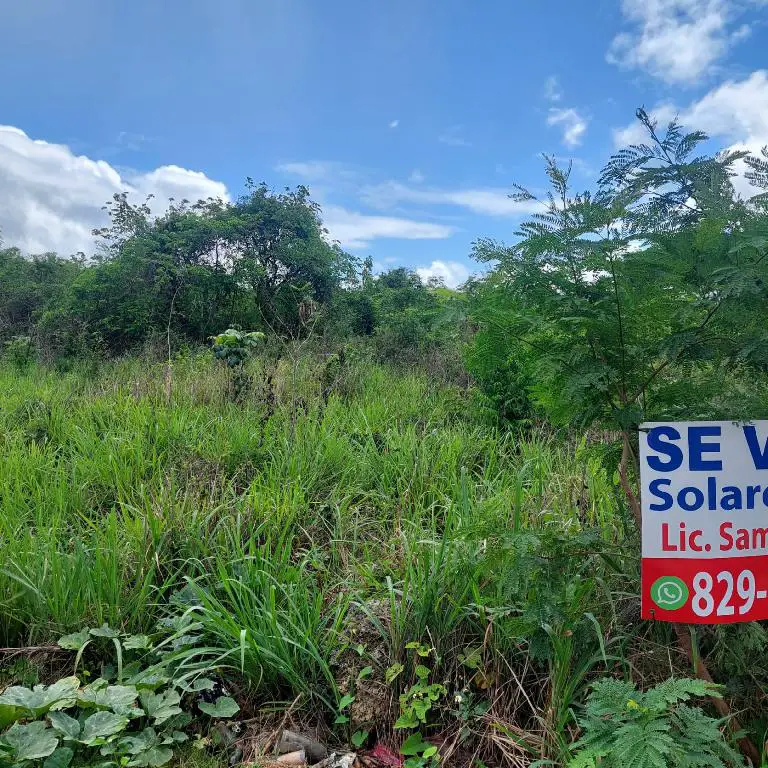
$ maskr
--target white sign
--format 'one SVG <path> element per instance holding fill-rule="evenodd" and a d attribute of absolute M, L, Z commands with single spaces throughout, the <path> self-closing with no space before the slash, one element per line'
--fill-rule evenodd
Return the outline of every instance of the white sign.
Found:
<path fill-rule="evenodd" d="M 768 420 L 748 423 L 722 422 L 670 422 L 646 423 L 640 426 L 641 504 L 642 512 L 642 613 L 645 618 L 685 622 L 718 623 L 768 618 Z"/>

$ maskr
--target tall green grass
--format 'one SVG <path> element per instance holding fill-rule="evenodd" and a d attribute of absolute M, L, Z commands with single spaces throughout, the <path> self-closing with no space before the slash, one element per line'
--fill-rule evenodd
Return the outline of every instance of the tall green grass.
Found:
<path fill-rule="evenodd" d="M 564 632 L 592 658 L 599 644 L 593 623 L 610 622 L 615 608 L 596 585 L 597 575 L 610 580 L 615 569 L 596 564 L 579 549 L 578 532 L 600 526 L 600 548 L 613 552 L 624 536 L 623 518 L 610 472 L 576 441 L 544 429 L 503 433 L 475 418 L 472 392 L 370 365 L 352 370 L 348 384 L 323 403 L 313 359 L 302 361 L 299 375 L 280 367 L 275 377 L 276 406 L 269 404 L 259 387 L 260 361 L 252 363 L 256 384 L 243 404 L 229 402 L 225 374 L 204 356 L 176 360 L 169 399 L 162 367 L 134 359 L 107 365 L 95 376 L 37 369 L 24 376 L 0 368 L 0 642 L 6 645 L 41 644 L 66 631 L 105 622 L 132 631 L 146 630 L 177 604 L 179 592 L 193 604 L 206 634 L 205 652 L 186 661 L 191 665 L 212 661 L 238 674 L 254 696 L 271 701 L 303 699 L 332 713 L 339 700 L 334 665 L 350 641 L 349 606 L 353 604 L 375 624 L 388 648 L 388 661 L 407 664 L 407 642 L 428 643 L 445 678 L 471 680 L 459 654 L 480 648 L 488 676 L 501 692 L 511 673 L 536 676 L 552 662 L 550 634 Z M 553 677 L 561 687 L 579 662 L 569 659 Z M 532 729 L 545 728 L 532 709 L 528 716 Z M 545 711 L 546 693 L 528 701 Z M 590 589 L 574 590 L 582 580 Z"/>

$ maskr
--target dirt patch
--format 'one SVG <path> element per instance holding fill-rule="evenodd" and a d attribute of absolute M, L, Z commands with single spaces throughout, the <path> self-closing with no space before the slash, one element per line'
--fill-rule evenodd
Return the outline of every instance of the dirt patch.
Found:
<path fill-rule="evenodd" d="M 335 676 L 341 694 L 355 696 L 348 713 L 352 729 L 376 730 L 380 732 L 391 725 L 396 714 L 391 687 L 384 680 L 390 657 L 388 643 L 382 631 L 388 635 L 390 620 L 388 603 L 382 600 L 370 600 L 363 606 L 353 604 L 347 615 L 345 625 L 346 644 L 344 649 L 335 661 Z"/>

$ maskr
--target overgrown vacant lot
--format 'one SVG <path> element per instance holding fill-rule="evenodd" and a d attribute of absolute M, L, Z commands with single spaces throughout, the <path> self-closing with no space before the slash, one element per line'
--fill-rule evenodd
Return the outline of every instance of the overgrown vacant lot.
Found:
<path fill-rule="evenodd" d="M 610 480 L 595 461 L 574 458 L 576 445 L 542 432 L 503 435 L 473 420 L 471 395 L 456 388 L 432 386 L 422 376 L 396 376 L 378 368 L 354 372 L 347 397 L 332 397 L 324 406 L 307 378 L 298 408 L 292 411 L 290 395 L 269 415 L 256 397 L 240 405 L 227 402 L 225 378 L 206 361 L 190 361 L 177 369 L 171 404 L 164 400 L 163 368 L 121 363 L 97 378 L 39 372 L 26 376 L 4 375 L 2 509 L 5 610 L 2 631 L 5 643 L 39 643 L 86 623 L 111 622 L 136 631 L 152 627 L 170 593 L 189 579 L 216 573 L 267 546 L 277 555 L 266 566 L 281 583 L 301 582 L 307 589 L 306 609 L 316 585 L 326 607 L 335 599 L 384 594 L 388 578 L 398 591 L 406 579 L 431 589 L 425 607 L 438 596 L 460 613 L 492 585 L 497 598 L 511 600 L 490 567 L 520 532 L 560 535 L 599 521 L 607 547 L 619 542 L 621 525 Z M 424 629 L 420 608 L 414 630 Z"/>
<path fill-rule="evenodd" d="M 364 687 L 377 687 L 390 664 L 408 662 L 408 641 L 428 644 L 436 681 L 450 681 L 450 693 L 437 706 L 452 709 L 458 690 L 489 703 L 500 697 L 499 715 L 509 715 L 521 705 L 530 710 L 521 723 L 539 733 L 550 689 L 539 677 L 546 668 L 549 631 L 563 642 L 561 663 L 570 668 L 577 645 L 595 640 L 600 626 L 585 610 L 610 618 L 622 603 L 595 580 L 596 567 L 610 579 L 614 566 L 635 576 L 637 550 L 621 553 L 622 527 L 610 479 L 597 461 L 575 456 L 576 444 L 542 432 L 502 435 L 474 420 L 470 392 L 430 385 L 424 377 L 397 375 L 375 367 L 350 373 L 346 394 L 322 402 L 308 376 L 302 383 L 301 404 L 294 411 L 287 393 L 271 415 L 257 397 L 238 405 L 227 402 L 225 380 L 206 359 L 177 364 L 171 404 L 165 401 L 163 368 L 123 362 L 95 378 L 39 372 L 21 377 L 7 373 L 2 379 L 2 632 L 4 645 L 47 644 L 63 633 L 104 623 L 136 632 L 151 630 L 180 589 L 194 582 L 207 609 L 205 622 L 217 649 L 234 652 L 225 662 L 243 673 L 255 706 L 304 694 L 302 706 L 334 710 L 352 659 L 341 660 L 359 630 L 374 647 L 361 649 L 359 667 L 375 666 Z M 375 692 L 377 727 L 397 718 L 397 685 Z M 602 527 L 598 548 L 588 529 L 596 522 Z M 245 662 L 240 668 L 241 630 Z"/>
<path fill-rule="evenodd" d="M 187 650 L 182 663 L 190 670 L 215 669 L 229 682 L 248 717 L 291 706 L 291 716 L 320 728 L 326 739 L 399 742 L 414 728 L 443 745 L 441 751 L 459 765 L 477 759 L 528 763 L 542 756 L 565 760 L 576 726 L 574 711 L 591 680 L 610 673 L 650 685 L 686 668 L 662 627 L 651 631 L 637 620 L 638 543 L 613 475 L 617 457 L 594 435 L 582 438 L 541 428 L 501 432 L 484 424 L 472 392 L 368 364 L 351 365 L 328 398 L 322 398 L 315 359 L 278 367 L 268 398 L 259 384 L 259 360 L 251 361 L 255 384 L 242 402 L 230 402 L 226 370 L 216 368 L 209 357 L 190 357 L 175 362 L 169 400 L 164 367 L 130 359 L 95 373 L 2 373 L 0 513 L 2 640 L 5 646 L 48 645 L 64 633 L 105 624 L 125 632 L 153 633 L 159 621 L 191 609 L 205 642 Z M 713 637 L 715 657 L 734 671 L 733 648 Z M 61 676 L 72 660 L 46 659 L 48 675 Z M 762 630 L 756 626 L 730 634 L 762 645 Z M 737 695 L 755 669 L 730 679 Z M 423 719 L 411 705 L 425 698 L 430 702 Z M 18 660 L 4 671 L 6 682 L 20 673 Z"/>
<path fill-rule="evenodd" d="M 278 193 L 249 181 L 243 198 L 174 204 L 162 216 L 118 193 L 108 206 L 100 253 L 90 261 L 0 249 L 0 768 L 158 768 L 173 760 L 266 765 L 295 740 L 290 727 L 320 739 L 293 751 L 296 765 L 417 768 L 563 765 L 572 768 L 715 768 L 768 762 L 768 637 L 763 623 L 687 626 L 639 620 L 639 429 L 647 421 L 759 420 L 768 417 L 768 196 L 737 193 L 739 173 L 759 190 L 768 190 L 768 152 L 699 154 L 706 135 L 671 122 L 664 131 L 643 109 L 636 112 L 648 142 L 620 149 L 607 161 L 593 191 L 573 190 L 570 166 L 545 158 L 550 190 L 544 195 L 516 187 L 511 197 L 535 209 L 510 245 L 480 237 L 472 255 L 489 268 L 454 291 L 403 266 L 375 275 L 373 258 L 357 259 L 327 239 L 320 208 L 304 186 Z M 325 745 L 357 754 L 321 763 Z"/>

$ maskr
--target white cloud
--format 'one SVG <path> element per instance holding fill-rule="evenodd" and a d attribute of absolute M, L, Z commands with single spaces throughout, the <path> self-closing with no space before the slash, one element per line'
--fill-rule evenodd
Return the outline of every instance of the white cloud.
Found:
<path fill-rule="evenodd" d="M 571 147 L 579 145 L 587 129 L 588 124 L 588 120 L 583 116 L 574 108 L 551 108 L 546 121 L 548 126 L 558 126 L 562 128 L 562 141 L 566 146 Z"/>
<path fill-rule="evenodd" d="M 106 156 L 129 152 L 141 152 L 149 145 L 157 140 L 155 137 L 148 136 L 143 134 L 126 131 L 120 131 L 116 136 L 113 144 L 100 150 L 99 154 Z"/>
<path fill-rule="evenodd" d="M 189 170 L 175 165 L 166 165 L 151 171 L 129 175 L 123 185 L 126 189 L 134 190 L 140 195 L 152 194 L 155 198 L 152 202 L 153 211 L 159 213 L 166 209 L 168 200 L 173 199 L 177 201 L 184 199 L 194 202 L 211 197 L 214 198 L 229 199 L 227 188 L 223 183 L 210 179 L 202 172 Z"/>
<path fill-rule="evenodd" d="M 432 205 L 448 205 L 465 208 L 477 214 L 496 216 L 519 216 L 541 210 L 541 205 L 535 201 L 517 202 L 509 198 L 509 189 L 491 188 L 445 189 L 435 188 L 413 188 L 392 180 L 381 184 L 367 187 L 362 190 L 362 197 L 369 204 L 379 208 L 390 208 L 402 202 Z"/>
<path fill-rule="evenodd" d="M 686 107 L 680 108 L 670 103 L 663 103 L 650 110 L 651 116 L 663 126 L 676 116 L 688 130 L 700 129 L 713 136 L 722 136 L 731 141 L 750 143 L 766 142 L 768 138 L 768 70 L 757 70 L 741 81 L 726 81 Z M 614 133 L 615 143 L 619 146 L 645 140 L 645 132 L 640 123 L 636 121 Z"/>
<path fill-rule="evenodd" d="M 711 91 L 680 115 L 683 122 L 694 127 L 699 127 L 713 135 L 722 135 L 748 142 L 768 140 L 768 71 L 759 69 L 743 80 L 739 81 L 727 81 Z"/>
<path fill-rule="evenodd" d="M 642 69 L 671 84 L 694 84 L 712 69 L 715 62 L 726 53 L 729 46 L 749 35 L 750 28 L 745 23 L 733 31 L 733 21 L 739 10 L 734 0 L 622 0 L 622 11 L 633 28 L 632 32 L 623 32 L 614 38 L 607 54 L 608 61 L 623 67 Z"/>
<path fill-rule="evenodd" d="M 368 248 L 372 239 L 390 238 L 416 240 L 425 239 L 445 239 L 453 234 L 455 228 L 445 225 L 419 221 L 405 218 L 374 215 L 368 215 L 348 210 L 342 207 L 330 205 L 323 208 L 323 220 L 331 239 L 339 241 L 343 247 L 351 249 Z"/>
<path fill-rule="evenodd" d="M 341 179 L 348 181 L 356 179 L 359 174 L 357 169 L 338 162 L 322 160 L 309 160 L 311 161 L 283 162 L 274 167 L 279 172 L 299 177 L 305 182 L 334 181 Z"/>
<path fill-rule="evenodd" d="M 399 119 L 395 119 L 391 121 L 388 123 L 390 129 L 396 129 L 399 125 Z"/>
<path fill-rule="evenodd" d="M 720 137 L 736 149 L 746 149 L 758 154 L 763 145 L 768 144 L 768 70 L 757 70 L 741 81 L 727 81 L 713 89 L 700 99 L 681 109 L 670 103 L 660 104 L 649 113 L 663 127 L 676 115 L 687 130 L 702 130 L 714 137 Z M 614 139 L 617 146 L 643 142 L 647 137 L 641 125 L 637 122 L 614 132 Z M 737 189 L 744 194 L 755 194 L 743 179 L 737 182 Z"/>
<path fill-rule="evenodd" d="M 464 138 L 462 126 L 458 125 L 454 125 L 445 130 L 443 133 L 438 136 L 438 141 L 449 146 L 458 147 L 470 147 L 472 146 L 471 142 Z"/>
<path fill-rule="evenodd" d="M 289 162 L 278 165 L 276 169 L 285 173 L 298 176 L 304 180 L 322 182 L 326 191 L 342 189 L 360 199 L 366 204 L 379 210 L 392 209 L 404 202 L 422 205 L 452 206 L 466 209 L 476 214 L 507 217 L 521 216 L 542 210 L 541 204 L 534 201 L 517 202 L 509 198 L 510 188 L 489 187 L 448 189 L 421 186 L 426 178 L 418 168 L 413 170 L 409 176 L 410 185 L 392 180 L 376 184 L 363 184 L 368 173 L 329 161 L 308 161 L 304 162 Z"/>
<path fill-rule="evenodd" d="M 751 36 L 752 31 L 750 26 L 747 24 L 742 24 L 731 36 L 731 42 L 734 43 L 746 39 Z M 761 3 L 761 0 L 757 1 Z"/>
<path fill-rule="evenodd" d="M 275 170 L 286 174 L 298 176 L 307 180 L 313 180 L 325 178 L 332 170 L 333 164 L 325 161 L 307 161 L 305 162 L 289 162 L 281 163 L 275 166 Z"/>
<path fill-rule="evenodd" d="M 563 108 L 552 106 L 548 112 L 546 122 L 547 126 L 559 126 L 562 130 L 562 141 L 565 146 L 572 147 L 580 144 L 587 129 L 589 120 L 575 108 Z M 547 78 L 544 85 L 544 95 L 547 100 L 553 103 L 559 102 L 562 98 L 563 94 L 557 77 L 553 75 Z"/>
<path fill-rule="evenodd" d="M 534 201 L 519 202 L 510 198 L 508 190 L 488 188 L 490 189 L 471 189 L 451 191 L 441 193 L 443 201 L 467 208 L 475 213 L 496 216 L 518 216 L 533 212 L 539 212 L 541 205 Z"/>
<path fill-rule="evenodd" d="M 562 95 L 562 91 L 557 77 L 553 75 L 548 77 L 544 85 L 544 95 L 546 100 L 553 102 L 561 101 Z"/>
<path fill-rule="evenodd" d="M 106 216 L 101 207 L 117 192 L 128 191 L 136 201 L 142 201 L 149 194 L 155 195 L 152 205 L 154 211 L 164 210 L 170 198 L 196 200 L 209 197 L 229 198 L 224 183 L 209 179 L 204 173 L 188 170 L 175 165 L 163 166 L 148 172 L 120 173 L 107 162 L 76 155 L 65 145 L 32 139 L 18 128 L 0 125 L 0 231 L 5 244 L 17 246 L 27 253 L 54 251 L 67 255 L 79 251 L 92 252 L 94 247 L 91 229 L 104 225 Z"/>
<path fill-rule="evenodd" d="M 415 270 L 423 282 L 427 282 L 430 278 L 436 277 L 442 279 L 446 286 L 450 288 L 454 288 L 466 281 L 469 276 L 469 269 L 459 262 L 435 260 L 427 267 L 420 267 Z"/>

